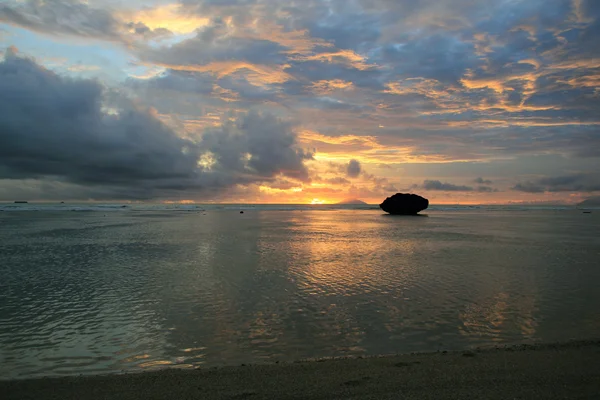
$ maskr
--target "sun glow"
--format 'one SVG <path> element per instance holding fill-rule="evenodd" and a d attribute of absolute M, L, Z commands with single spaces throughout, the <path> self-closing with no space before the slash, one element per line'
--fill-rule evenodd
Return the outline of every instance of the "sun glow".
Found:
<path fill-rule="evenodd" d="M 312 199 L 310 204 L 326 204 L 326 201 L 315 198 Z"/>

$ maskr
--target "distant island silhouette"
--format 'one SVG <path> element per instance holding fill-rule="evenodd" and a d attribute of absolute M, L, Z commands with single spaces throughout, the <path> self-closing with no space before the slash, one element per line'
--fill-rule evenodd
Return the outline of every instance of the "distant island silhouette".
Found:
<path fill-rule="evenodd" d="M 368 205 L 368 203 L 358 199 L 349 199 L 335 204 L 340 205 Z"/>
<path fill-rule="evenodd" d="M 600 207 L 600 197 L 594 197 L 587 199 L 577 204 L 578 207 Z"/>

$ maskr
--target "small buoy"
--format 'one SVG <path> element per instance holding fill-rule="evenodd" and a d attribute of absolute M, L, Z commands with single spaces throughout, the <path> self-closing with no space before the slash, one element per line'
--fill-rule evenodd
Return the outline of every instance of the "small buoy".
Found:
<path fill-rule="evenodd" d="M 244 212 L 245 211 L 240 211 L 240 214 L 243 214 Z"/>

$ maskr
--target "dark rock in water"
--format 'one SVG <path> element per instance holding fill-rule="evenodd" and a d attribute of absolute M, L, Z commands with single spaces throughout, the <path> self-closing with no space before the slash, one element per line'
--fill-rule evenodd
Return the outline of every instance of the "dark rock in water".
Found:
<path fill-rule="evenodd" d="M 414 194 L 397 193 L 397 194 L 387 198 L 380 204 L 380 208 L 386 212 L 395 215 L 414 215 L 427 208 L 429 204 L 429 200 L 418 195 Z"/>
<path fill-rule="evenodd" d="M 244 212 L 245 211 L 240 211 L 240 214 L 243 214 Z"/>

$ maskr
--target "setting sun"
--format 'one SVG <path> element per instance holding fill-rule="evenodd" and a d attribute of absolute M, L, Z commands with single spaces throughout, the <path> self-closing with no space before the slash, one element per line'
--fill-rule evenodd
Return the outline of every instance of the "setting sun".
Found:
<path fill-rule="evenodd" d="M 325 204 L 326 202 L 326 201 L 315 198 L 313 198 L 310 204 Z"/>

